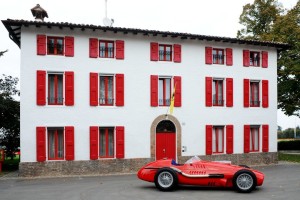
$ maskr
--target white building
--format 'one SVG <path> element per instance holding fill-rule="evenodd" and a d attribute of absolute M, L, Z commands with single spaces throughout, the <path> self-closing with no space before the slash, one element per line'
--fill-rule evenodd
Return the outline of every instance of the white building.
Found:
<path fill-rule="evenodd" d="M 21 48 L 21 153 L 20 174 L 25 176 L 93 173 L 97 174 L 135 171 L 143 164 L 152 160 L 171 157 L 181 162 L 194 155 L 210 160 L 221 159 L 228 159 L 237 164 L 253 164 L 277 162 L 277 52 L 288 46 L 282 43 L 250 41 L 240 39 L 148 30 L 38 21 L 12 20 L 1 20 L 9 33 L 11 39 Z M 172 116 L 168 111 L 173 90 L 175 93 L 175 107 Z"/>

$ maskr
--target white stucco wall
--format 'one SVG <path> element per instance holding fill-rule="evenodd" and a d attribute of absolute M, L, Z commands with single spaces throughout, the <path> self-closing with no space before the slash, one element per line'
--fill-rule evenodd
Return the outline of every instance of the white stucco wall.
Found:
<path fill-rule="evenodd" d="M 277 152 L 276 133 L 277 96 L 276 65 L 277 53 L 275 48 L 268 48 L 264 47 L 217 42 L 210 42 L 194 40 L 182 40 L 178 38 L 168 38 L 138 35 L 87 30 L 83 31 L 77 29 L 71 30 L 67 28 L 60 29 L 55 27 L 49 28 L 37 28 L 32 26 L 22 27 L 21 48 L 21 136 L 22 162 L 36 162 L 36 126 L 43 126 L 75 126 L 75 160 L 89 160 L 89 126 L 125 126 L 125 158 L 150 158 L 150 127 L 154 119 L 158 116 L 166 113 L 168 107 L 150 107 L 150 75 L 182 76 L 182 108 L 175 107 L 173 115 L 178 119 L 182 128 L 182 145 L 187 147 L 187 151 L 182 153 L 183 156 L 196 155 L 205 155 L 205 125 L 234 125 L 234 153 L 243 153 L 244 124 L 269 124 L 269 152 Z M 75 106 L 36 106 L 36 74 L 36 70 L 57 71 L 74 71 Z M 95 72 L 112 74 L 123 73 L 125 77 L 125 107 L 93 107 L 89 105 L 89 72 Z M 225 78 L 233 78 L 234 104 L 233 108 L 223 107 L 205 107 L 205 76 Z M 36 51 L 36 34 L 43 34 L 57 36 L 75 36 L 75 57 L 53 56 L 37 56 Z M 269 80 L 269 108 L 243 108 L 243 78 L 262 80 Z M 125 41 L 125 60 L 111 59 L 89 58 L 89 41 L 91 37 L 102 39 L 116 40 L 120 39 Z M 166 62 L 156 62 L 150 61 L 150 42 L 156 42 L 166 44 L 182 44 L 182 63 Z M 205 65 L 205 46 L 225 48 L 233 48 L 233 66 L 219 65 Z M 253 67 L 242 67 L 243 49 L 259 51 L 269 51 L 269 68 Z M 260 152 L 262 143 L 260 138 Z"/>

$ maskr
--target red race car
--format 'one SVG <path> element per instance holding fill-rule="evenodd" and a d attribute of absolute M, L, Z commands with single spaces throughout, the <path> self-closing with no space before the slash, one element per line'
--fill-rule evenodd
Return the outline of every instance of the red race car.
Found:
<path fill-rule="evenodd" d="M 150 182 L 154 182 L 156 187 L 162 191 L 169 191 L 175 189 L 179 185 L 189 185 L 211 187 L 234 187 L 237 191 L 245 193 L 250 192 L 257 186 L 262 186 L 264 179 L 264 174 L 256 170 L 250 168 L 244 165 L 236 166 L 238 165 L 231 165 L 231 161 L 204 161 L 195 155 L 184 164 L 177 164 L 174 160 L 168 159 L 154 161 L 146 165 L 139 170 L 137 175 L 139 179 Z"/>

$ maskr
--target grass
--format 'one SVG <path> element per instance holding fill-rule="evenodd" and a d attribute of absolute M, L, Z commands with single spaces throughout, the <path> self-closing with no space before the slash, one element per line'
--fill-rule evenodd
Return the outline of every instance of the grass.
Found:
<path fill-rule="evenodd" d="M 279 153 L 278 155 L 278 159 L 281 161 L 295 162 L 300 163 L 300 155 L 298 154 L 293 154 Z"/>
<path fill-rule="evenodd" d="M 2 173 L 4 173 L 18 170 L 20 159 L 19 155 L 16 155 L 12 161 L 10 158 L 6 158 L 2 165 Z"/>

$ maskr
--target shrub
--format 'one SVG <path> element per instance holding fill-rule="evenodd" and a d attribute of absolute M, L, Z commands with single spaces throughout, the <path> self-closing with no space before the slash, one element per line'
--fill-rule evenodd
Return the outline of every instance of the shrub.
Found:
<path fill-rule="evenodd" d="M 300 150 L 300 140 L 284 140 L 282 141 L 278 141 L 278 148 L 279 152 L 281 150 Z"/>

